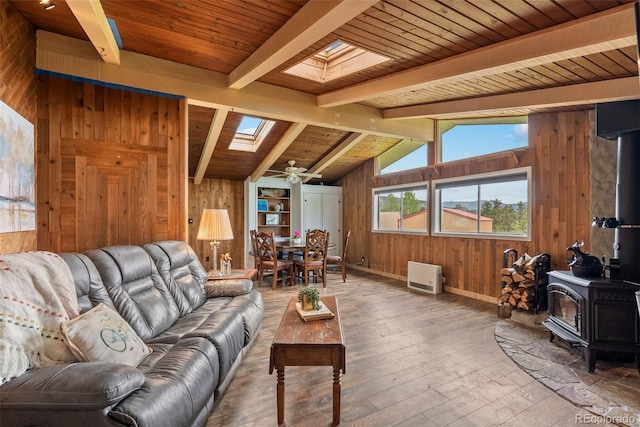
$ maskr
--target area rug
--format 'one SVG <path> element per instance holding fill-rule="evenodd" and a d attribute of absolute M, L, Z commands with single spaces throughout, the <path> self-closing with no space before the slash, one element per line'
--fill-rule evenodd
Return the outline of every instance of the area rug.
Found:
<path fill-rule="evenodd" d="M 541 325 L 533 327 L 508 319 L 501 319 L 496 322 L 495 333 L 496 341 L 505 353 L 510 358 L 522 369 L 538 381 L 575 405 L 585 409 L 594 415 L 593 420 L 586 420 L 585 424 L 600 424 L 607 423 L 624 426 L 640 427 L 640 376 L 634 363 L 598 359 L 594 373 L 589 373 L 582 358 L 559 343 L 549 341 L 549 334 Z"/>

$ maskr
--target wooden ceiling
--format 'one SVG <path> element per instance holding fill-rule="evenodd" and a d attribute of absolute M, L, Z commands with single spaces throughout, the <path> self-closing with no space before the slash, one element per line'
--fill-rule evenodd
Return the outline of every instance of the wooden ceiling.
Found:
<path fill-rule="evenodd" d="M 331 184 L 368 159 L 373 158 L 404 139 L 433 140 L 434 119 L 490 117 L 579 108 L 592 108 L 594 103 L 640 98 L 633 0 L 294 0 L 169 0 L 165 1 L 81 0 L 52 0 L 57 7 L 46 12 L 38 0 L 9 0 L 39 30 L 38 37 L 38 67 L 51 71 L 184 96 L 189 101 L 189 174 L 195 178 L 257 179 L 269 169 L 283 169 L 291 158 L 298 165 L 323 174 L 323 178 L 310 181 Z M 282 72 L 338 40 L 392 58 L 381 64 L 322 84 Z M 278 121 L 260 148 L 254 154 L 227 149 L 243 113 Z M 117 47 L 105 18 L 114 20 L 123 43 Z"/>

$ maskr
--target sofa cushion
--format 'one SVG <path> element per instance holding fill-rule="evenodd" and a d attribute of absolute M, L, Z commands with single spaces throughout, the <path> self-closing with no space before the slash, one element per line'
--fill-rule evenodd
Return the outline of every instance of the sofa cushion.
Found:
<path fill-rule="evenodd" d="M 150 348 L 142 341 L 129 324 L 127 324 L 117 312 L 101 304 L 77 317 L 61 324 L 61 330 L 71 351 L 80 361 L 89 362 L 108 362 L 128 365 L 135 367 L 151 352 Z"/>
<path fill-rule="evenodd" d="M 101 303 L 110 308 L 114 309 L 114 306 L 105 288 L 101 278 L 95 266 L 92 262 L 86 255 L 79 253 L 61 253 L 59 254 L 66 263 L 71 271 L 74 281 L 76 290 L 77 298 L 81 313 L 85 312 Z"/>
<path fill-rule="evenodd" d="M 171 328 L 149 341 L 148 345 L 163 343 L 176 344 L 186 339 L 196 337 L 205 339 L 213 343 L 218 353 L 219 363 L 220 380 L 222 381 L 230 371 L 237 358 L 244 346 L 244 322 L 241 314 L 234 310 L 229 310 L 224 307 L 230 302 L 231 298 L 217 298 L 208 300 L 205 304 L 191 313 L 180 318 Z"/>
<path fill-rule="evenodd" d="M 154 345 L 154 352 L 139 367 L 144 370 L 145 382 L 141 388 L 110 411 L 109 416 L 124 425 L 185 427 L 196 425 L 201 413 L 202 408 L 212 408 L 215 385 L 219 382 L 216 348 L 207 340 L 200 338 L 189 338 L 181 341 L 172 346 Z M 149 365 L 149 360 L 153 360 L 153 364 Z"/>
<path fill-rule="evenodd" d="M 166 330 L 178 319 L 179 311 L 175 302 L 149 254 L 140 246 L 112 246 L 84 252 L 94 264 L 117 311 L 145 342 Z"/>
<path fill-rule="evenodd" d="M 245 338 L 244 346 L 248 345 L 259 330 L 264 317 L 264 307 L 262 295 L 259 291 L 254 290 L 246 294 L 234 297 L 232 301 L 227 305 L 227 309 L 236 311 L 243 317 Z"/>
<path fill-rule="evenodd" d="M 164 280 L 176 302 L 182 316 L 201 306 L 206 300 L 204 285 L 207 280 L 207 273 L 194 252 L 186 242 L 170 240 L 148 244 L 144 247 L 154 261 L 159 273 Z"/>

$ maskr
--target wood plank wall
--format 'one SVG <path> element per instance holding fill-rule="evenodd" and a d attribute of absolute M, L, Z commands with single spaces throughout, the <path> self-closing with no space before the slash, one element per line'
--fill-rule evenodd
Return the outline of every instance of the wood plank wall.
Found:
<path fill-rule="evenodd" d="M 32 123 L 36 121 L 36 101 L 35 56 L 36 41 L 35 30 L 8 2 L 0 1 L 0 100 Z M 8 233 L 0 233 L 0 253 L 9 253 L 36 249 L 36 231 Z"/>
<path fill-rule="evenodd" d="M 227 209 L 235 239 L 229 241 L 222 241 L 218 250 L 219 254 L 229 252 L 232 259 L 232 268 L 244 268 L 244 251 L 245 231 L 244 208 L 244 182 L 235 180 L 203 179 L 201 183 L 196 186 L 190 178 L 189 183 L 188 205 L 189 233 L 188 242 L 198 256 L 204 266 L 208 269 L 212 267 L 212 251 L 209 242 L 196 240 L 198 228 L 203 209 L 208 208 Z"/>
<path fill-rule="evenodd" d="M 185 101 L 47 76 L 38 76 L 38 122 L 37 185 L 39 192 L 37 205 L 38 225 L 38 249 L 54 251 L 78 251 L 110 245 L 125 244 L 142 245 L 152 241 L 168 239 L 186 240 L 186 145 L 185 141 L 186 105 Z"/>
<path fill-rule="evenodd" d="M 514 154 L 510 152 L 491 156 L 480 160 L 463 161 L 437 167 L 439 176 L 432 167 L 416 173 L 400 174 L 384 178 L 373 179 L 374 173 L 373 161 L 369 161 L 341 180 L 345 210 L 344 217 L 344 230 L 352 230 L 348 262 L 355 263 L 365 257 L 365 267 L 393 276 L 405 277 L 409 260 L 442 265 L 447 285 L 464 294 L 468 293 L 497 298 L 500 287 L 499 269 L 502 264 L 502 252 L 508 248 L 515 248 L 520 253 L 548 252 L 551 256 L 553 269 L 568 270 L 565 260 L 570 257 L 565 248 L 575 240 L 584 240 L 589 249 L 591 221 L 589 210 L 590 194 L 589 169 L 589 111 L 539 114 L 529 116 L 529 147 Z M 497 239 L 488 239 L 415 236 L 384 233 L 372 233 L 372 187 L 421 181 L 423 176 L 429 180 L 514 168 L 531 165 L 533 173 L 532 224 L 532 241 L 516 241 Z"/>

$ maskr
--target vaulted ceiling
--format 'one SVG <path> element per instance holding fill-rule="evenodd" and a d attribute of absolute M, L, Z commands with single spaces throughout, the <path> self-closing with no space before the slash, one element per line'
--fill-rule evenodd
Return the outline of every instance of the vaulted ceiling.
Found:
<path fill-rule="evenodd" d="M 331 184 L 351 170 L 405 139 L 433 141 L 435 119 L 503 116 L 592 107 L 595 103 L 640 98 L 633 0 L 227 0 L 124 1 L 120 0 L 50 0 L 57 6 L 47 12 L 38 0 L 9 0 L 12 5 L 38 29 L 37 67 L 44 70 L 186 97 L 189 105 L 189 173 L 198 183 L 202 178 L 257 179 L 269 169 L 283 169 L 290 159 L 324 177 L 310 181 Z M 338 40 L 391 59 L 381 64 L 321 83 L 283 72 L 326 48 Z M 244 114 L 277 120 L 275 126 L 255 153 L 227 149 Z M 114 36 L 107 19 L 115 21 L 121 44 Z"/>

